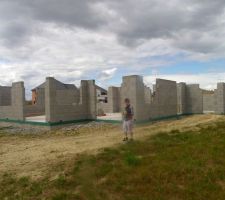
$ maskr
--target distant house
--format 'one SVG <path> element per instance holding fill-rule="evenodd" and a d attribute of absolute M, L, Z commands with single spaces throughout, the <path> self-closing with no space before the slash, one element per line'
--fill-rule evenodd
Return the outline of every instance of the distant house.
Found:
<path fill-rule="evenodd" d="M 56 88 L 58 90 L 68 90 L 69 93 L 67 94 L 71 97 L 69 98 L 72 99 L 74 98 L 74 102 L 77 103 L 79 102 L 79 98 L 80 94 L 79 95 L 79 90 L 75 85 L 71 84 L 65 84 L 57 80 L 55 80 Z M 45 82 L 40 85 L 32 89 L 32 105 L 44 105 L 45 103 Z M 107 90 L 96 85 L 96 90 L 97 102 L 102 102 L 107 103 L 108 100 L 107 95 Z"/>
<path fill-rule="evenodd" d="M 45 98 L 45 87 L 46 83 L 45 82 L 40 85 L 36 87 L 31 90 L 32 92 L 32 103 L 33 105 L 38 104 L 44 104 Z M 57 80 L 55 80 L 56 88 L 58 90 L 63 90 L 68 89 L 66 90 L 71 90 L 71 93 L 75 92 L 75 95 L 78 96 L 79 91 L 77 87 L 75 85 L 71 84 L 65 84 Z"/>
<path fill-rule="evenodd" d="M 96 90 L 97 102 L 101 102 L 106 103 L 108 102 L 107 90 L 101 87 L 96 85 Z"/>

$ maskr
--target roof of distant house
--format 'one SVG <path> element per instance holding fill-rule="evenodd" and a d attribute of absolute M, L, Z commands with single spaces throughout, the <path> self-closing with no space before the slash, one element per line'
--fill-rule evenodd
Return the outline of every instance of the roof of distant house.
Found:
<path fill-rule="evenodd" d="M 59 90 L 66 89 L 77 89 L 77 87 L 73 84 L 65 84 L 55 79 L 54 79 L 56 84 L 56 88 Z M 36 87 L 31 90 L 32 91 L 38 89 L 44 89 L 46 84 L 46 82 L 43 83 Z"/>
<path fill-rule="evenodd" d="M 107 90 L 97 85 L 96 86 L 96 90 L 99 90 L 103 92 L 107 93 Z"/>

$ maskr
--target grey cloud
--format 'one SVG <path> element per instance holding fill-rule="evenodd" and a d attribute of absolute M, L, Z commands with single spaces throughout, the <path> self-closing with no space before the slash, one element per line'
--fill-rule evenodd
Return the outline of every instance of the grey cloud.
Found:
<path fill-rule="evenodd" d="M 200 35 L 203 32 L 210 32 L 213 28 L 220 32 L 222 24 L 220 22 L 221 15 L 224 14 L 225 3 L 224 0 L 212 1 L 207 0 L 203 1 L 198 0 L 186 1 L 147 1 L 143 0 L 139 1 L 130 0 L 124 2 L 128 3 L 121 6 L 121 3 L 113 3 L 109 5 L 116 9 L 125 20 L 127 24 L 117 31 L 118 37 L 121 42 L 126 45 L 135 46 L 142 42 L 145 40 L 160 38 L 176 40 L 175 35 L 183 34 L 183 30 L 187 32 L 194 31 L 199 32 Z M 199 43 L 199 47 L 195 48 L 198 52 L 205 51 L 205 46 L 208 46 L 202 44 L 202 41 L 198 41 L 194 40 L 196 47 Z M 212 43 L 210 44 L 214 46 L 211 49 L 218 45 L 217 41 L 214 45 L 213 41 L 206 41 L 207 44 Z M 187 50 L 193 50 L 184 44 L 180 46 Z M 202 50 L 201 45 L 203 48 Z"/>
<path fill-rule="evenodd" d="M 168 66 L 169 62 L 163 57 L 176 55 L 185 52 L 192 59 L 193 55 L 197 60 L 203 53 L 207 58 L 220 56 L 225 58 L 225 14 L 224 10 L 225 0 L 100 0 L 0 0 L 0 68 L 1 72 L 0 77 L 1 84 L 9 84 L 13 81 L 25 80 L 27 91 L 44 81 L 45 76 L 54 76 L 64 82 L 73 83 L 80 79 L 97 78 L 102 81 L 106 81 L 118 73 L 116 69 L 125 73 L 142 73 L 145 68 Z"/>
<path fill-rule="evenodd" d="M 73 25 L 90 28 L 97 28 L 100 24 L 104 23 L 105 19 L 100 18 L 97 12 L 93 8 L 94 4 L 100 1 L 100 0 L 58 0 L 31 0 L 33 1 L 27 0 L 2 0 L 0 3 L 1 18 L 12 20 L 20 18 L 25 20 L 29 19 L 38 20 L 45 22 L 51 22 L 67 24 Z"/>
<path fill-rule="evenodd" d="M 11 60 L 28 60 L 32 62 L 34 58 L 32 54 L 43 47 L 31 46 L 35 43 L 30 39 L 35 36 L 45 38 L 47 43 L 54 43 L 53 48 L 60 49 L 62 44 L 57 42 L 58 37 L 52 37 L 45 33 L 50 25 L 54 24 L 56 29 L 62 31 L 69 30 L 74 33 L 79 29 L 83 29 L 93 33 L 93 40 L 95 33 L 107 36 L 107 34 L 116 36 L 118 44 L 114 45 L 122 45 L 129 48 L 127 50 L 134 49 L 151 40 L 164 39 L 166 45 L 171 45 L 171 49 L 176 49 L 193 53 L 223 55 L 225 51 L 224 37 L 225 33 L 224 22 L 222 16 L 225 17 L 225 7 L 224 0 L 172 0 L 168 1 L 160 0 L 97 0 L 0 0 L 0 44 L 15 55 Z M 82 40 L 84 46 L 88 46 L 91 42 L 90 38 Z M 48 48 L 46 48 L 46 52 L 43 56 L 45 59 L 45 54 L 52 58 L 52 54 L 48 53 Z M 101 47 L 99 40 L 91 45 Z M 6 60 L 10 53 L 7 52 Z M 44 58 L 42 64 L 46 64 Z M 115 54 L 120 54 L 117 50 Z M 71 35 L 71 44 L 73 39 Z M 14 53 L 18 51 L 21 53 Z M 68 52 L 67 50 L 64 57 Z"/>
<path fill-rule="evenodd" d="M 215 33 L 214 31 L 202 32 L 201 33 L 196 31 L 191 31 L 189 32 L 182 32 L 176 36 L 173 42 L 173 45 L 178 47 L 178 48 L 191 50 L 193 52 L 200 52 L 204 54 L 213 53 L 219 53 L 220 50 L 221 52 L 221 47 L 224 47 L 224 45 L 225 44 L 221 43 L 221 37 L 216 34 Z"/>
<path fill-rule="evenodd" d="M 26 5 L 31 9 L 33 17 L 36 19 L 43 21 L 48 21 L 50 22 L 66 24 L 81 27 L 91 29 L 95 29 L 99 27 L 101 25 L 105 23 L 105 19 L 100 18 L 98 14 L 92 8 L 92 6 L 99 0 L 91 0 L 93 1 L 85 0 L 47 0 L 49 1 L 43 0 L 36 0 L 32 1 L 28 0 L 23 0 Z"/>
<path fill-rule="evenodd" d="M 106 20 L 100 17 L 96 11 L 97 10 L 92 9 L 93 5 L 99 0 L 91 0 L 93 1 L 85 0 L 44 0 L 2 0 L 0 3 L 0 23 L 3 25 L 0 25 L 0 36 L 3 44 L 11 48 L 11 47 L 20 45 L 29 40 L 32 35 L 38 34 L 41 30 L 40 23 L 54 23 L 59 26 L 66 26 L 72 28 L 80 27 L 87 29 L 96 29 L 105 24 Z"/>
<path fill-rule="evenodd" d="M 29 39 L 29 35 L 32 34 L 32 28 L 20 22 L 10 22 L 4 27 L 5 28 L 0 30 L 0 35 L 5 46 L 9 47 L 11 48 L 20 45 L 25 45 L 26 41 L 27 43 Z"/>
<path fill-rule="evenodd" d="M 2 0 L 0 3 L 0 20 L 5 26 L 0 26 L 0 36 L 5 45 L 10 47 L 14 46 L 22 45 L 29 40 L 32 35 L 38 34 L 41 29 L 41 24 L 46 23 L 54 23 L 58 28 L 63 30 L 63 25 L 69 29 L 80 28 L 96 32 L 102 32 L 100 31 L 110 32 L 118 38 L 119 43 L 125 46 L 136 48 L 139 45 L 143 44 L 146 40 L 163 39 L 170 41 L 174 47 L 183 50 L 208 54 L 212 52 L 221 51 L 225 50 L 223 44 L 217 40 L 223 40 L 225 36 L 215 37 L 215 32 L 224 32 L 222 17 L 224 14 L 225 4 L 224 0 L 186 0 L 182 1 L 178 0 L 172 0 L 168 1 L 160 0 L 114 0 L 44 0 Z M 201 34 L 207 32 L 209 37 L 197 40 L 194 40 L 193 31 L 201 37 Z M 182 38 L 184 33 L 191 35 L 189 39 Z M 97 5 L 102 5 L 102 11 Z"/>

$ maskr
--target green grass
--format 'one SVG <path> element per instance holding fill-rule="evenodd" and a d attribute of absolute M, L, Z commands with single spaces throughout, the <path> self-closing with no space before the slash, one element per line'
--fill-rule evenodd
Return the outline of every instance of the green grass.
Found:
<path fill-rule="evenodd" d="M 12 175 L 6 174 L 1 178 L 0 185 L 0 199 L 15 200 L 13 199 L 23 200 L 30 199 L 34 200 L 38 199 L 67 200 L 65 199 L 82 200 L 206 200 L 225 200 L 225 122 L 218 122 L 212 126 L 202 127 L 197 131 L 180 133 L 177 129 L 167 133 L 161 133 L 144 141 L 129 142 L 117 148 L 107 148 L 97 155 L 81 155 L 73 160 L 68 161 L 67 165 L 58 167 L 60 170 L 58 177 L 53 180 L 47 176 L 41 180 L 33 181 L 28 177 L 16 178 Z M 58 169 L 55 165 L 51 170 Z"/>

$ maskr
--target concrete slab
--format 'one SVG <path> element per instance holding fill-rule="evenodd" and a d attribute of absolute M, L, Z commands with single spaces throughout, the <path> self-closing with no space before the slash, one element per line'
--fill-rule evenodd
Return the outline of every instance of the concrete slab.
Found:
<path fill-rule="evenodd" d="M 120 113 L 106 113 L 106 116 L 98 116 L 97 119 L 100 120 L 114 120 L 121 121 L 122 119 L 122 114 Z"/>
<path fill-rule="evenodd" d="M 25 120 L 29 122 L 46 122 L 46 116 L 44 115 L 42 116 L 38 116 L 28 117 L 27 116 Z"/>
<path fill-rule="evenodd" d="M 215 114 L 215 111 L 203 111 L 203 114 Z"/>

